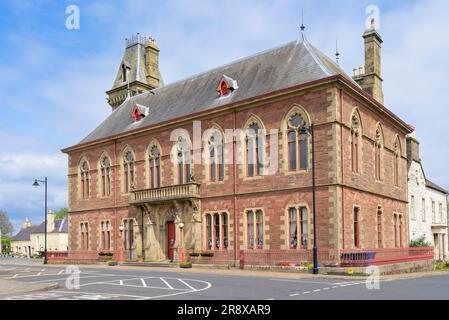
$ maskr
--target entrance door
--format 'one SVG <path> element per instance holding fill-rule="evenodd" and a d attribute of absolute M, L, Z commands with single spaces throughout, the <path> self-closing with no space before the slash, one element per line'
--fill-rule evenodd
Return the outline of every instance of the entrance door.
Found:
<path fill-rule="evenodd" d="M 173 259 L 174 261 L 174 247 L 176 239 L 176 231 L 174 222 L 167 222 L 167 258 L 172 261 Z"/>

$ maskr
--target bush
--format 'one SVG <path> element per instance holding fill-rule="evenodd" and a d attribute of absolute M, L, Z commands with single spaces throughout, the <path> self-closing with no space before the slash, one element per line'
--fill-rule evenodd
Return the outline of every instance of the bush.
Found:
<path fill-rule="evenodd" d="M 117 266 L 118 264 L 118 262 L 117 261 L 109 260 L 107 263 L 108 266 Z"/>
<path fill-rule="evenodd" d="M 425 236 L 423 236 L 415 240 L 411 241 L 410 246 L 410 247 L 415 248 L 427 248 L 432 247 L 432 244 L 428 243 L 426 240 Z"/>
<path fill-rule="evenodd" d="M 182 262 L 179 264 L 180 268 L 192 268 L 192 263 L 189 261 L 184 261 L 186 262 Z"/>

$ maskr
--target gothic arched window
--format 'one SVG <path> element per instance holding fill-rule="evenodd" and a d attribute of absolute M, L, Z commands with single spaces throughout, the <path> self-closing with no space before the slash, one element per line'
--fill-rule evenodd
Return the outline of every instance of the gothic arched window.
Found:
<path fill-rule="evenodd" d="M 149 157 L 150 179 L 150 183 L 152 189 L 161 187 L 161 152 L 158 146 L 154 145 L 150 148 Z"/>
<path fill-rule="evenodd" d="M 210 181 L 224 181 L 224 162 L 223 141 L 223 137 L 219 131 L 215 131 L 210 137 L 208 141 L 209 170 Z"/>
<path fill-rule="evenodd" d="M 100 167 L 101 173 L 101 186 L 102 196 L 109 196 L 111 193 L 111 166 L 109 158 L 105 155 L 102 159 L 100 164 L 101 168 Z"/>
<path fill-rule="evenodd" d="M 397 138 L 394 147 L 394 166 L 393 164 L 394 170 L 394 180 L 395 186 L 400 186 L 400 166 L 401 148 L 399 138 Z"/>
<path fill-rule="evenodd" d="M 376 130 L 375 145 L 375 177 L 377 181 L 381 181 L 382 179 L 382 171 L 383 149 L 384 145 L 383 140 L 383 134 L 382 129 L 379 125 Z"/>
<path fill-rule="evenodd" d="M 84 199 L 88 199 L 90 195 L 90 182 L 89 165 L 87 161 L 85 161 L 81 164 L 80 171 L 80 176 L 81 194 L 81 198 Z"/>
<path fill-rule="evenodd" d="M 251 177 L 263 175 L 264 149 L 264 142 L 263 131 L 260 126 L 257 122 L 252 122 L 246 131 L 246 137 L 245 141 L 246 147 L 247 174 L 248 177 Z"/>
<path fill-rule="evenodd" d="M 288 163 L 289 171 L 307 170 L 308 166 L 308 144 L 307 135 L 301 134 L 301 130 L 306 124 L 302 116 L 298 113 L 295 113 L 289 117 L 287 123 L 288 129 L 287 133 L 288 141 Z"/>
<path fill-rule="evenodd" d="M 360 171 L 360 159 L 361 139 L 362 135 L 360 119 L 357 113 L 356 113 L 352 116 L 351 123 L 351 162 L 352 172 L 357 173 L 361 172 Z"/>
<path fill-rule="evenodd" d="M 124 171 L 124 181 L 125 193 L 128 193 L 134 189 L 135 185 L 135 167 L 134 156 L 132 152 L 131 151 L 127 151 L 124 155 L 123 161 L 124 163 L 123 167 Z"/>
<path fill-rule="evenodd" d="M 185 138 L 181 137 L 178 139 L 177 150 L 178 174 L 178 181 L 180 185 L 187 184 L 191 182 L 191 150 L 190 143 Z"/>

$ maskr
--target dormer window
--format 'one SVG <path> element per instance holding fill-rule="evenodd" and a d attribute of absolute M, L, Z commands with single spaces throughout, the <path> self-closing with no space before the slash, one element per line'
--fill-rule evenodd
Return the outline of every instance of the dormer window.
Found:
<path fill-rule="evenodd" d="M 134 122 L 138 122 L 140 121 L 147 116 L 149 112 L 149 108 L 141 105 L 136 104 L 136 105 L 133 109 L 131 116 L 134 120 Z"/>
<path fill-rule="evenodd" d="M 238 89 L 237 81 L 225 75 L 223 75 L 217 88 L 217 92 L 218 92 L 220 97 L 226 97 L 230 95 L 234 90 Z"/>

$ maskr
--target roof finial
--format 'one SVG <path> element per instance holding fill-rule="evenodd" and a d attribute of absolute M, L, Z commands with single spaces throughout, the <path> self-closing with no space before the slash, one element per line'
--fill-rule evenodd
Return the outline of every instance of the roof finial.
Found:
<path fill-rule="evenodd" d="M 302 8 L 302 21 L 301 26 L 300 28 L 303 33 L 305 29 L 304 20 L 304 11 Z"/>
<path fill-rule="evenodd" d="M 336 42 L 336 54 L 335 52 L 336 60 L 336 61 L 339 66 L 339 59 L 340 55 L 338 47 L 338 39 Z"/>

